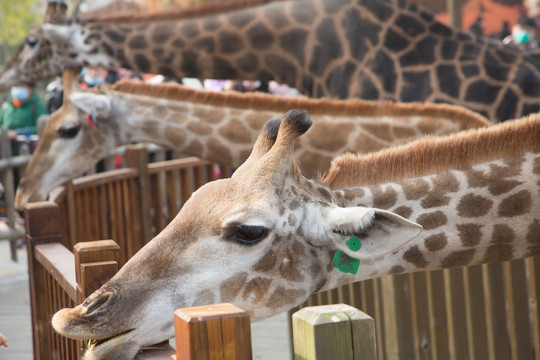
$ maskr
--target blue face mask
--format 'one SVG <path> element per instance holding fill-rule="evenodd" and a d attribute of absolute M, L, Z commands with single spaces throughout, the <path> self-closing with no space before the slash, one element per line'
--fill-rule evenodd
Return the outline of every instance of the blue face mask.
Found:
<path fill-rule="evenodd" d="M 29 99 L 30 97 L 30 91 L 26 88 L 18 86 L 13 86 L 11 89 L 11 97 L 15 99 L 17 99 L 21 101 L 25 101 Z"/>
<path fill-rule="evenodd" d="M 514 41 L 518 44 L 523 44 L 528 42 L 531 40 L 532 36 L 529 32 L 521 29 L 519 30 L 518 30 L 513 33 L 513 37 Z"/>
<path fill-rule="evenodd" d="M 102 77 L 91 77 L 87 75 L 84 76 L 84 80 L 89 86 L 93 87 L 101 84 L 104 83 L 104 78 Z"/>

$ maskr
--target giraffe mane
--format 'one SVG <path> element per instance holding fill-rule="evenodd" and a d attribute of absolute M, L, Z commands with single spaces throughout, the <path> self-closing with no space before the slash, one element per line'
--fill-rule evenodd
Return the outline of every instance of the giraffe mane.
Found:
<path fill-rule="evenodd" d="M 312 99 L 300 97 L 284 97 L 260 93 L 216 92 L 204 91 L 190 88 L 176 84 L 166 84 L 154 85 L 138 81 L 122 80 L 111 86 L 112 90 L 134 94 L 174 100 L 180 100 L 217 106 L 222 106 L 260 110 L 283 112 L 293 109 L 305 109 L 311 114 L 337 115 L 364 116 L 408 116 L 412 115 L 451 118 L 465 126 L 476 127 L 485 127 L 490 125 L 489 121 L 479 114 L 459 106 L 447 104 L 409 103 L 397 103 L 377 101 L 369 101 L 358 99 L 341 100 L 333 99 Z"/>
<path fill-rule="evenodd" d="M 530 150 L 540 150 L 540 114 L 533 114 L 521 119 L 512 120 L 487 128 L 465 130 L 451 135 L 435 137 L 427 136 L 403 145 L 394 147 L 364 155 L 347 153 L 334 158 L 330 168 L 326 174 L 319 174 L 323 183 L 333 188 L 341 188 L 379 184 L 403 179 L 423 176 L 450 169 L 458 169 L 482 162 L 518 155 Z"/>
<path fill-rule="evenodd" d="M 234 1 L 220 2 L 216 1 L 200 4 L 191 8 L 162 11 L 146 14 L 142 14 L 134 12 L 124 12 L 120 14 L 113 14 L 97 17 L 91 17 L 85 18 L 85 21 L 96 23 L 103 23 L 120 22 L 124 23 L 131 22 L 139 22 L 177 20 L 188 19 L 219 14 L 237 10 L 251 8 L 269 3 L 288 0 L 232 0 Z"/>

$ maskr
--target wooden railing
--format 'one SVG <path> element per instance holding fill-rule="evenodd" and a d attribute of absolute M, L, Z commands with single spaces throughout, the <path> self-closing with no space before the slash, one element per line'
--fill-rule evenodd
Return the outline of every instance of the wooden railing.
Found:
<path fill-rule="evenodd" d="M 148 152 L 143 144 L 127 147 L 125 154 L 126 168 L 91 175 L 73 180 L 66 185 L 57 189 L 51 193 L 50 200 L 58 204 L 62 220 L 62 243 L 68 248 L 72 248 L 76 243 L 101 239 L 113 238 L 121 246 L 119 261 L 121 266 L 143 246 L 156 235 L 173 219 L 192 192 L 205 183 L 216 178 L 213 164 L 193 157 L 152 163 L 148 163 Z M 222 168 L 223 174 L 228 170 Z"/>

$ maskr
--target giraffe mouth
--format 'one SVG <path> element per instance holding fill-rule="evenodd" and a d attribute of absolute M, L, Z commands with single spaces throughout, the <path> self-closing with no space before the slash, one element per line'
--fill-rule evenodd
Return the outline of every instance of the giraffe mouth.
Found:
<path fill-rule="evenodd" d="M 115 342 L 119 341 L 130 333 L 136 329 L 130 329 L 115 335 L 106 338 L 98 339 L 92 339 L 88 340 L 86 347 L 87 352 L 88 351 L 94 351 L 95 349 L 112 341 Z"/>

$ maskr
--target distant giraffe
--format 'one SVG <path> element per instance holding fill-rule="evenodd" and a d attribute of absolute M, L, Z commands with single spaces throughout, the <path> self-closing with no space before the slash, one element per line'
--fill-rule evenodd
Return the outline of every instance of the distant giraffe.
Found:
<path fill-rule="evenodd" d="M 423 140 L 385 151 L 368 158 L 345 155 L 335 160 L 329 173 L 321 182 L 305 178 L 298 169 L 293 156 L 294 142 L 309 129 L 311 122 L 305 112 L 292 110 L 282 120 L 269 122 L 259 137 L 249 158 L 230 178 L 207 183 L 193 194 L 173 221 L 158 235 L 129 260 L 115 276 L 78 306 L 58 311 L 52 319 L 53 328 L 64 336 L 81 340 L 94 339 L 84 359 L 131 359 L 142 346 L 160 342 L 175 335 L 171 315 L 177 308 L 225 302 L 230 302 L 246 310 L 254 320 L 272 316 L 300 304 L 313 293 L 383 275 L 450 268 L 540 255 L 540 142 L 540 115 L 452 135 Z M 372 172 L 381 174 L 376 181 L 362 187 L 363 179 L 358 172 L 366 163 Z M 404 173 L 399 167 L 409 168 Z"/>
<path fill-rule="evenodd" d="M 178 14 L 170 13 L 137 17 L 114 17 L 83 23 L 63 20 L 62 16 L 53 17 L 55 23 L 46 23 L 34 26 L 23 44 L 0 74 L 0 85 L 5 87 L 19 80 L 38 80 L 61 74 L 62 66 L 69 60 L 77 60 L 86 64 L 128 68 L 139 71 L 182 77 L 274 80 L 294 87 L 311 97 L 358 98 L 374 100 L 414 101 L 459 104 L 481 113 L 492 121 L 502 121 L 540 110 L 540 56 L 538 52 L 529 53 L 449 28 L 436 20 L 431 14 L 403 0 L 321 0 L 275 1 L 255 0 L 205 6 Z"/>
<path fill-rule="evenodd" d="M 312 131 L 300 139 L 296 154 L 304 173 L 311 174 L 328 169 L 333 155 L 349 151 L 363 153 L 407 142 L 425 135 L 442 135 L 470 128 L 487 127 L 490 123 L 480 115 L 464 108 L 445 104 L 424 104 L 420 103 L 400 104 L 359 100 L 341 100 L 290 98 L 261 94 L 215 93 L 199 91 L 176 85 L 151 85 L 140 82 L 123 81 L 110 88 L 105 87 L 83 90 L 78 83 L 79 67 L 64 72 L 64 105 L 50 117 L 39 143 L 17 191 L 16 206 L 21 209 L 28 201 L 43 200 L 51 189 L 87 170 L 117 146 L 134 142 L 153 142 L 185 154 L 197 156 L 225 166 L 238 168 L 248 156 L 260 130 L 268 120 L 279 117 L 289 108 L 303 108 L 310 111 L 315 121 Z"/>

